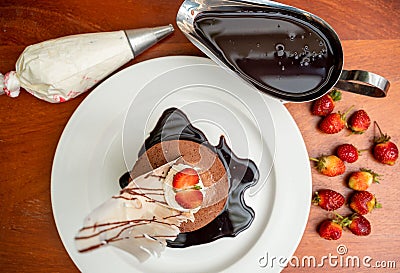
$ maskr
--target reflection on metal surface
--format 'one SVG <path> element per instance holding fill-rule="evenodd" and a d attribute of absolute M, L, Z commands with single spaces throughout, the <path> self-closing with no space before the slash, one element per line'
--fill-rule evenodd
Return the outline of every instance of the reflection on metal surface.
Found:
<path fill-rule="evenodd" d="M 322 19 L 306 11 L 272 1 L 253 0 L 249 1 L 223 0 L 186 0 L 181 6 L 177 15 L 177 25 L 190 41 L 214 61 L 262 92 L 285 101 L 301 102 L 315 99 L 327 93 L 334 86 L 342 90 L 377 97 L 385 97 L 390 84 L 386 79 L 378 75 L 364 71 L 342 71 L 343 65 L 343 53 L 340 40 L 335 31 Z"/>

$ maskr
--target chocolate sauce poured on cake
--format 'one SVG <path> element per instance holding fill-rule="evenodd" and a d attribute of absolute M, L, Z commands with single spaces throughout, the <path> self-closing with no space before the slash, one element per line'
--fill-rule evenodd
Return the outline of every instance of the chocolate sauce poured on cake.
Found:
<path fill-rule="evenodd" d="M 230 12 L 201 12 L 194 20 L 194 27 L 202 43 L 231 69 L 238 72 L 259 89 L 268 93 L 272 93 L 279 97 L 295 100 L 296 97 L 309 95 L 320 91 L 326 85 L 333 87 L 336 75 L 341 68 L 341 52 L 334 52 L 339 45 L 335 44 L 335 39 L 330 32 L 324 32 L 317 28 L 311 19 L 303 15 L 280 10 L 267 12 L 263 12 L 259 10 L 253 10 L 249 8 L 249 10 Z"/>
<path fill-rule="evenodd" d="M 256 184 L 259 178 L 259 172 L 254 162 L 248 159 L 242 159 L 237 157 L 226 143 L 225 138 L 221 136 L 219 144 L 216 146 L 211 145 L 202 131 L 193 126 L 185 114 L 177 108 L 171 108 L 164 111 L 155 127 L 146 140 L 139 153 L 139 158 L 148 149 L 154 145 L 162 141 L 175 140 L 189 140 L 204 145 L 213 151 L 218 155 L 226 170 L 230 189 L 229 194 L 224 208 L 221 212 L 215 219 L 205 226 L 192 232 L 180 233 L 174 241 L 168 241 L 168 246 L 171 247 L 179 248 L 208 243 L 223 237 L 233 237 L 249 227 L 254 219 L 255 215 L 254 211 L 251 207 L 247 206 L 244 200 L 244 193 L 246 189 Z M 120 185 L 123 189 L 129 182 L 129 172 L 120 177 Z"/>

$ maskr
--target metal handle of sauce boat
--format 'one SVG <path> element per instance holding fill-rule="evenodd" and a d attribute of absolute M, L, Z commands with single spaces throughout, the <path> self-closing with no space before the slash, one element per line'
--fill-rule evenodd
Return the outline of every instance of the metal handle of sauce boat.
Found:
<path fill-rule="evenodd" d="M 375 74 L 371 72 L 360 70 L 343 70 L 340 77 L 338 82 L 336 83 L 335 87 L 341 90 L 373 97 L 386 97 L 388 90 L 390 86 L 390 82 L 385 78 L 379 75 Z"/>

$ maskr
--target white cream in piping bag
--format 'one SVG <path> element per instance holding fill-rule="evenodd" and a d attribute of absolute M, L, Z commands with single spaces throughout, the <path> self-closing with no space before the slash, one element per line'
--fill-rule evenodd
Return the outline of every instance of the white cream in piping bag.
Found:
<path fill-rule="evenodd" d="M 75 35 L 47 41 L 27 47 L 16 62 L 16 76 L 19 80 L 22 87 L 35 96 L 41 99 L 52 102 L 62 102 L 74 97 L 84 92 L 98 82 L 134 57 L 126 37 L 124 31 L 115 31 L 117 32 L 94 33 Z"/>
<path fill-rule="evenodd" d="M 3 76 L 0 72 L 0 95 L 4 93 L 11 97 L 18 97 L 21 87 L 36 97 L 49 102 L 56 103 L 67 101 L 83 93 L 120 67 L 174 31 L 171 24 L 169 26 L 107 32 L 80 34 L 63 37 L 28 46 L 22 53 L 16 63 L 15 71 L 8 72 Z"/>
<path fill-rule="evenodd" d="M 194 221 L 194 214 L 200 207 L 193 210 L 186 210 L 181 207 L 175 202 L 172 181 L 174 175 L 180 170 L 189 166 L 179 164 L 175 166 L 176 160 L 164 165 L 154 170 L 131 181 L 126 188 L 122 189 L 119 195 L 114 196 L 110 199 L 91 212 L 84 221 L 83 227 L 78 232 L 75 238 L 76 246 L 79 252 L 87 252 L 104 246 L 111 245 L 117 247 L 126 251 L 137 257 L 138 260 L 142 262 L 153 256 L 158 257 L 164 249 L 166 245 L 166 240 L 174 240 L 180 232 L 179 227 L 183 222 Z"/>

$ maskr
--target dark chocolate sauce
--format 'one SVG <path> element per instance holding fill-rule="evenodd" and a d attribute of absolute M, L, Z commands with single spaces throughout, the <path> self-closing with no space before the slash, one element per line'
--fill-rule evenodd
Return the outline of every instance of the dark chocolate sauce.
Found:
<path fill-rule="evenodd" d="M 285 99 L 296 100 L 296 97 L 317 93 L 326 85 L 332 87 L 340 74 L 342 62 L 341 44 L 335 44 L 336 38 L 334 33 L 317 28 L 317 23 L 304 15 L 293 12 L 279 10 L 275 11 L 264 12 L 249 9 L 233 12 L 202 12 L 194 19 L 194 27 L 202 43 L 231 69 L 242 75 L 260 90 Z"/>
<path fill-rule="evenodd" d="M 222 135 L 219 143 L 216 147 L 209 143 L 204 133 L 192 125 L 186 115 L 178 109 L 174 108 L 170 108 L 163 113 L 155 127 L 146 140 L 139 153 L 139 157 L 148 149 L 154 145 L 162 141 L 175 140 L 190 140 L 204 145 L 213 151 L 218 155 L 226 170 L 230 189 L 226 204 L 222 211 L 215 219 L 205 226 L 193 232 L 180 233 L 174 241 L 166 241 L 169 247 L 179 248 L 208 243 L 223 237 L 233 237 L 249 227 L 254 219 L 255 215 L 254 211 L 251 207 L 247 206 L 244 200 L 244 193 L 246 189 L 256 184 L 259 178 L 259 172 L 254 162 L 248 159 L 242 159 L 237 157 L 226 143 L 225 139 Z M 121 188 L 125 186 L 129 183 L 129 172 L 128 175 L 124 174 L 120 179 Z"/>

